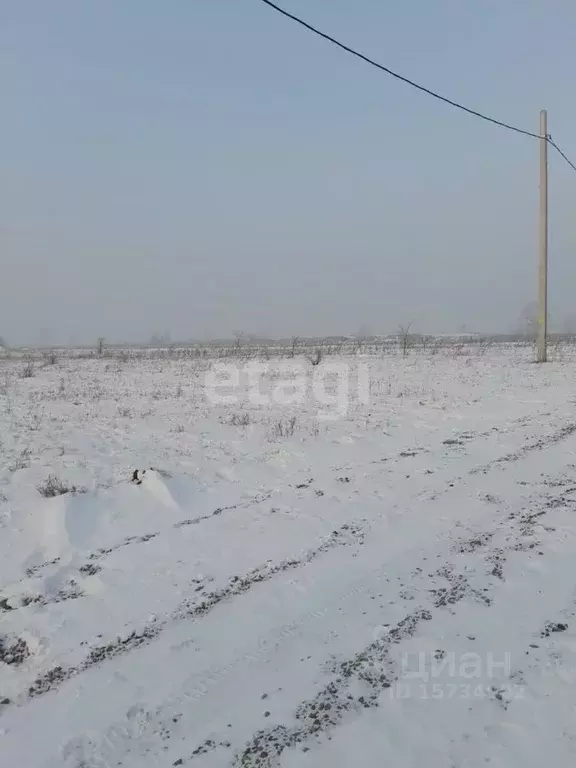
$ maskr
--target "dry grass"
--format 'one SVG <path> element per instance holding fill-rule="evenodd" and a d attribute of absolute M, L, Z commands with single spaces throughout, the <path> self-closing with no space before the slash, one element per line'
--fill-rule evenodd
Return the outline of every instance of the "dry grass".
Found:
<path fill-rule="evenodd" d="M 85 493 L 87 489 L 73 485 L 69 485 L 54 474 L 50 474 L 44 482 L 37 487 L 37 489 L 41 496 L 45 498 L 52 498 L 70 493 L 74 494 L 81 493 Z"/>
<path fill-rule="evenodd" d="M 29 379 L 34 377 L 35 373 L 35 367 L 33 361 L 29 359 L 21 369 L 21 378 L 25 379 Z"/>
<path fill-rule="evenodd" d="M 268 434 L 268 439 L 274 442 L 283 439 L 292 437 L 294 435 L 297 423 L 297 416 L 293 416 L 287 419 L 281 419 L 273 423 L 270 428 Z"/>
<path fill-rule="evenodd" d="M 245 412 L 241 413 L 236 413 L 231 415 L 228 421 L 229 425 L 244 427 L 248 426 L 251 422 L 251 418 L 249 413 Z"/>

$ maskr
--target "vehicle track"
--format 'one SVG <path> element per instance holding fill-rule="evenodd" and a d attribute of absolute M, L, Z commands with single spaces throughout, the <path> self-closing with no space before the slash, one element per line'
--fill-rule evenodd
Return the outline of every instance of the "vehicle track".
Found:
<path fill-rule="evenodd" d="M 110 659 L 120 656 L 149 643 L 158 638 L 166 628 L 177 622 L 193 619 L 199 619 L 206 615 L 222 602 L 243 594 L 258 584 L 268 581 L 278 574 L 302 567 L 335 547 L 356 545 L 361 547 L 364 541 L 365 527 L 360 522 L 345 524 L 335 530 L 317 547 L 309 550 L 299 557 L 288 558 L 279 563 L 267 563 L 252 570 L 243 576 L 231 576 L 227 586 L 213 591 L 206 590 L 203 586 L 198 587 L 195 598 L 186 600 L 167 618 L 157 621 L 147 623 L 142 630 L 134 630 L 126 637 L 89 649 L 85 659 L 81 664 L 67 667 L 55 666 L 36 679 L 28 689 L 28 698 L 35 698 L 55 690 L 68 680 Z"/>
<path fill-rule="evenodd" d="M 475 574 L 462 567 L 461 557 L 476 557 L 476 575 L 492 563 L 495 555 L 510 552 L 530 552 L 539 543 L 534 541 L 534 532 L 543 524 L 542 519 L 559 508 L 562 503 L 572 504 L 572 500 L 563 496 L 566 486 L 559 475 L 530 497 L 512 513 L 498 520 L 491 529 L 453 541 L 446 558 L 436 570 L 428 574 L 425 567 L 415 569 L 414 574 L 419 578 L 422 600 L 383 636 L 336 665 L 329 681 L 314 697 L 302 701 L 294 710 L 294 720 L 256 731 L 246 744 L 229 757 L 236 768 L 274 768 L 284 750 L 297 745 L 306 750 L 306 744 L 320 735 L 340 725 L 349 714 L 378 706 L 378 696 L 398 679 L 398 671 L 390 657 L 390 648 L 415 634 L 421 625 L 441 611 L 454 611 L 462 601 L 475 600 L 489 610 L 493 593 L 505 577 L 505 559 L 501 561 L 501 572 L 482 590 L 477 589 L 469 578 Z M 151 735 L 170 728 L 169 718 L 180 717 L 187 698 L 202 698 L 201 684 L 197 678 L 185 685 L 179 704 L 167 704 L 150 715 Z M 234 750 L 232 742 L 225 735 L 217 738 L 213 736 L 200 742 L 194 749 L 178 758 L 174 765 L 183 764 L 216 749 Z M 383 570 L 371 573 L 353 586 L 342 599 L 353 599 L 362 591 L 377 590 L 377 581 L 385 574 Z M 276 631 L 276 638 L 267 647 L 277 649 L 280 642 L 294 633 L 294 627 L 286 627 Z M 267 650 L 237 660 L 238 664 L 262 662 L 266 655 Z M 325 618 L 330 611 L 329 607 L 308 618 Z M 503 698 L 502 690 L 496 689 L 491 693 L 497 703 Z M 358 694 L 358 685 L 365 689 Z"/>
<path fill-rule="evenodd" d="M 343 534 L 349 531 L 355 536 L 363 538 L 367 520 L 352 520 L 336 531 L 318 547 L 310 550 L 302 556 L 286 560 L 278 564 L 267 564 L 260 566 L 243 576 L 232 576 L 227 587 L 212 592 L 197 586 L 197 597 L 192 601 L 187 601 L 176 609 L 172 615 L 147 624 L 140 630 L 135 629 L 125 637 L 90 649 L 84 663 L 68 667 L 55 666 L 36 679 L 29 688 L 29 697 L 36 697 L 54 690 L 67 680 L 111 658 L 122 655 L 151 642 L 161 635 L 165 628 L 176 621 L 200 618 L 222 602 L 242 594 L 261 582 L 270 580 L 278 573 L 302 567 L 333 547 L 341 544 Z M 576 430 L 576 426 L 570 425 L 554 432 L 510 456 L 506 463 L 520 460 L 535 450 L 540 450 L 547 445 L 554 445 L 571 436 Z M 451 601 L 464 587 L 453 574 L 450 588 L 440 588 L 436 600 L 441 601 Z M 487 470 L 499 466 L 501 462 L 497 461 L 487 465 Z M 449 491 L 454 485 L 448 484 L 443 492 Z M 499 564 L 495 562 L 493 567 L 498 570 Z M 532 519 L 524 521 L 527 526 Z M 203 518 L 214 517 L 214 513 Z M 223 510 L 216 510 L 217 516 Z"/>

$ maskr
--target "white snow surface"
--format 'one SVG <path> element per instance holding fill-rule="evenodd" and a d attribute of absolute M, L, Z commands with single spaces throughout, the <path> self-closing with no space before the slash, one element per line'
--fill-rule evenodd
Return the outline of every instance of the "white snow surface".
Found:
<path fill-rule="evenodd" d="M 325 420 L 311 394 L 301 404 L 257 403 L 242 378 L 235 402 L 212 405 L 203 386 L 212 364 L 201 360 L 67 360 L 37 368 L 32 378 L 20 378 L 20 363 L 3 362 L 0 369 L 0 765 L 7 768 L 152 768 L 182 765 L 204 768 L 317 768 L 388 765 L 397 768 L 525 768 L 576 764 L 576 398 L 574 363 L 569 360 L 537 367 L 526 352 L 505 346 L 484 353 L 341 358 L 354 377 L 362 364 L 369 373 L 370 397 L 357 398 L 351 385 L 347 411 Z M 43 489 L 50 474 L 64 483 L 69 492 L 47 498 Z M 287 373 L 270 360 L 263 376 L 271 384 Z M 147 469 L 141 484 L 131 482 L 134 469 Z"/>

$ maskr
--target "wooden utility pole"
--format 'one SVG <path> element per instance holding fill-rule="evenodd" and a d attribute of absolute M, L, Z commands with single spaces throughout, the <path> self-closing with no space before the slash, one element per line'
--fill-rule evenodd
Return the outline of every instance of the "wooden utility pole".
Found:
<path fill-rule="evenodd" d="M 537 361 L 541 363 L 547 362 L 547 288 L 548 266 L 548 148 L 547 115 L 546 109 L 540 112 L 540 215 L 539 220 L 540 234 L 539 257 L 539 279 Z"/>

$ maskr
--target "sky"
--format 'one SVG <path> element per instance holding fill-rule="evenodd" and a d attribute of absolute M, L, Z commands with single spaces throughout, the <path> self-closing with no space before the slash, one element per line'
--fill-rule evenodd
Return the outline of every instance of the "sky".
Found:
<path fill-rule="evenodd" d="M 507 331 L 517 326 L 520 312 L 537 295 L 539 141 L 493 126 L 435 100 L 361 62 L 285 19 L 258 0 L 0 0 L 0 91 L 2 95 L 0 174 L 0 334 L 11 344 L 88 343 L 101 336 L 111 341 L 145 341 L 153 334 L 169 332 L 172 339 L 208 339 L 240 332 L 270 336 L 387 333 L 407 323 L 420 332 Z M 285 8 L 409 78 L 464 104 L 530 131 L 538 132 L 540 109 L 548 109 L 549 133 L 576 160 L 576 101 L 574 97 L 576 6 L 573 0 L 409 0 L 277 0 Z M 550 313 L 556 327 L 576 311 L 576 174 L 554 153 L 550 155 Z"/>

